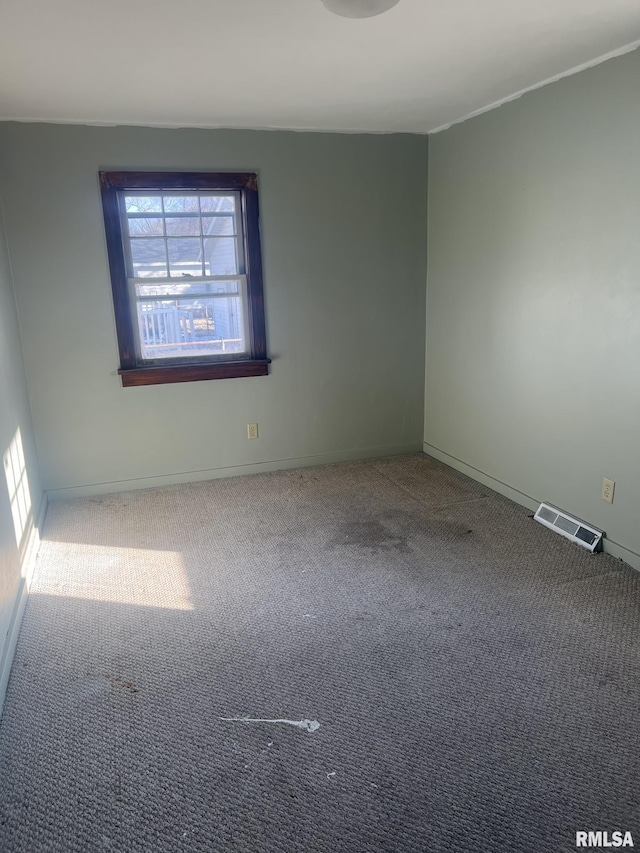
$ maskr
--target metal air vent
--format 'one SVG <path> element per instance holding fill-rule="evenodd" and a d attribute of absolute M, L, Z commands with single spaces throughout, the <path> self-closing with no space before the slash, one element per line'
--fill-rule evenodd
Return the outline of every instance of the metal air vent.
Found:
<path fill-rule="evenodd" d="M 546 503 L 541 503 L 534 516 L 537 521 L 584 548 L 592 552 L 600 550 L 602 546 L 603 532 L 589 525 Z"/>

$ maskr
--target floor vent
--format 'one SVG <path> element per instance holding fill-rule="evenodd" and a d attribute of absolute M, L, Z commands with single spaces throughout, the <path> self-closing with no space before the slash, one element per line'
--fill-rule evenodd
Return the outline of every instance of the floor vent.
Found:
<path fill-rule="evenodd" d="M 534 516 L 535 520 L 588 550 L 592 552 L 602 549 L 603 532 L 579 520 L 574 518 L 546 503 L 541 503 Z"/>

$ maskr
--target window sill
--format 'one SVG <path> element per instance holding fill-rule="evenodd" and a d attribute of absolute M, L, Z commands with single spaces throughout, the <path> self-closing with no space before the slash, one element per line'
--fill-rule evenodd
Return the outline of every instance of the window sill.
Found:
<path fill-rule="evenodd" d="M 267 375 L 270 359 L 234 361 L 211 363 L 182 365 L 137 367 L 118 370 L 123 387 L 196 381 L 260 376 Z"/>

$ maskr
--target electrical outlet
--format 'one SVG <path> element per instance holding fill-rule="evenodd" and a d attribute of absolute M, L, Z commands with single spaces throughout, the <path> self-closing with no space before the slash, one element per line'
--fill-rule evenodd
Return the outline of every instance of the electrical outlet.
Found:
<path fill-rule="evenodd" d="M 601 496 L 604 501 L 612 504 L 614 496 L 615 482 L 607 478 L 603 478 Z"/>
<path fill-rule="evenodd" d="M 250 440 L 258 438 L 258 423 L 251 423 L 247 425 L 247 438 Z"/>

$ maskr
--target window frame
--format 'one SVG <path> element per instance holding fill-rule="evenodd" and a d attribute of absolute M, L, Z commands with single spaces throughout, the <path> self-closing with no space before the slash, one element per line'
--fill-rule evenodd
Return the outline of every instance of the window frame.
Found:
<path fill-rule="evenodd" d="M 267 354 L 260 238 L 257 177 L 256 173 L 121 171 L 100 171 L 99 175 L 120 362 L 119 373 L 123 387 L 156 384 L 268 375 L 269 360 Z M 192 192 L 232 192 L 239 195 L 240 209 L 237 213 L 241 226 L 244 267 L 240 272 L 246 277 L 248 350 L 250 357 L 234 358 L 229 356 L 192 360 L 186 358 L 167 364 L 151 364 L 138 357 L 139 339 L 136 323 L 136 305 L 130 291 L 126 260 L 128 248 L 127 236 L 123 234 L 120 198 L 126 191 L 172 192 L 177 190 Z"/>

